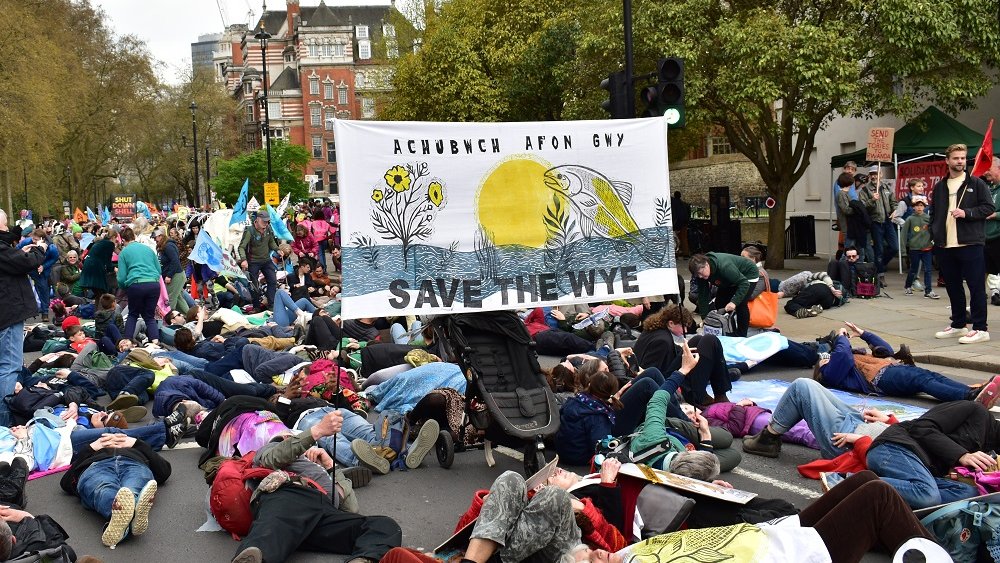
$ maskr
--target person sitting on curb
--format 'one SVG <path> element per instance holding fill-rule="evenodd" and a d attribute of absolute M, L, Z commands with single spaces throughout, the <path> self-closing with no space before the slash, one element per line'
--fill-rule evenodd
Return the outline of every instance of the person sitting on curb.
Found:
<path fill-rule="evenodd" d="M 104 434 L 74 456 L 72 465 L 59 483 L 66 493 L 78 496 L 83 506 L 100 514 L 109 521 L 101 537 L 103 545 L 113 548 L 129 535 L 139 536 L 147 531 L 149 524 L 149 515 L 158 487 L 168 479 L 171 473 L 171 465 L 143 441 L 121 434 Z"/>
<path fill-rule="evenodd" d="M 866 394 L 875 394 L 907 398 L 923 392 L 941 401 L 975 400 L 990 408 L 997 399 L 1000 392 L 1000 381 L 993 379 L 981 388 L 974 388 L 932 371 L 914 365 L 905 348 L 901 347 L 900 353 L 895 353 L 891 345 L 873 333 L 861 329 L 848 321 L 845 328 L 839 329 L 832 351 L 828 359 L 822 358 L 815 364 L 813 378 L 828 387 Z M 850 344 L 850 337 L 860 337 L 870 348 L 872 353 L 855 353 Z M 910 363 L 902 362 L 899 357 L 908 358 Z"/>

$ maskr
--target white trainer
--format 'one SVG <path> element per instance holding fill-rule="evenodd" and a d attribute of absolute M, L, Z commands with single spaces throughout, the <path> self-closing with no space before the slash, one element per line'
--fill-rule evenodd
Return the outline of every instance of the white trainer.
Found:
<path fill-rule="evenodd" d="M 990 340 L 990 334 L 986 331 L 971 330 L 965 335 L 959 338 L 959 343 L 965 344 L 969 344 L 981 342 L 985 342 Z"/>
<path fill-rule="evenodd" d="M 947 329 L 935 333 L 935 338 L 939 339 L 943 339 L 959 337 L 963 337 L 970 331 L 964 327 L 958 328 L 952 327 L 948 327 Z"/>

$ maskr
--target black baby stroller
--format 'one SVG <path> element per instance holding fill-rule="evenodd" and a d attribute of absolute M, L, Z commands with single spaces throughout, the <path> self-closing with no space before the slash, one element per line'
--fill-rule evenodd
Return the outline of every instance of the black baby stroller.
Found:
<path fill-rule="evenodd" d="M 448 315 L 435 319 L 432 324 L 438 344 L 448 343 L 451 355 L 461 368 L 468 381 L 466 396 L 466 412 L 473 426 L 484 431 L 486 441 L 522 450 L 525 475 L 531 475 L 546 464 L 544 439 L 558 431 L 560 421 L 557 403 L 541 371 L 532 341 L 522 321 L 513 311 Z M 463 443 L 455 444 L 450 431 L 442 430 L 436 449 L 439 462 L 443 467 L 450 467 L 455 449 L 461 452 L 470 447 Z"/>

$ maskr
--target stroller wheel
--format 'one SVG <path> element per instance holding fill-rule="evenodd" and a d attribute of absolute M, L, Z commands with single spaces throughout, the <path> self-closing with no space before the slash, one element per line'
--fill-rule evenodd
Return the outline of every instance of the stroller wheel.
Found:
<path fill-rule="evenodd" d="M 435 445 L 435 449 L 438 462 L 441 467 L 447 469 L 453 466 L 455 449 L 453 439 L 449 430 L 441 430 Z"/>
<path fill-rule="evenodd" d="M 523 453 L 523 464 L 524 474 L 526 478 L 536 473 L 547 463 L 545 459 L 544 449 L 539 449 L 537 442 L 531 442 L 525 446 Z"/>

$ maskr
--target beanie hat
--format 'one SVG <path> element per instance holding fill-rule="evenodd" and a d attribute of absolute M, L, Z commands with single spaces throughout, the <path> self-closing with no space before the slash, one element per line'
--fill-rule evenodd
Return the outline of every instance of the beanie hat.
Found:
<path fill-rule="evenodd" d="M 83 230 L 81 226 L 75 223 L 71 224 L 71 229 L 74 234 L 83 232 Z"/>
<path fill-rule="evenodd" d="M 63 321 L 61 325 L 62 330 L 65 332 L 70 326 L 79 325 L 81 324 L 80 319 L 76 316 L 71 315 L 66 317 Z"/>

